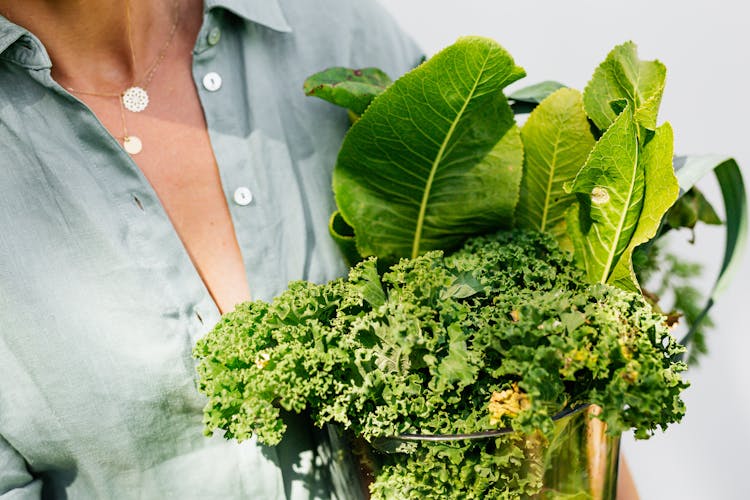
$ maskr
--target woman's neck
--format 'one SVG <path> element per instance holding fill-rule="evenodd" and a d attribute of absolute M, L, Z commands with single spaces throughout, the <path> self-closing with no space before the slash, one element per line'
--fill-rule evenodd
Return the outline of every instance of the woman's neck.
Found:
<path fill-rule="evenodd" d="M 165 43 L 175 19 L 175 7 L 180 9 L 181 17 L 185 12 L 185 4 L 193 8 L 198 0 L 46 0 L 0 0 L 0 13 L 13 22 L 24 27 L 36 35 L 46 47 L 53 64 L 53 76 L 65 86 L 80 88 L 93 88 L 103 92 L 119 92 L 137 80 L 154 60 Z"/>

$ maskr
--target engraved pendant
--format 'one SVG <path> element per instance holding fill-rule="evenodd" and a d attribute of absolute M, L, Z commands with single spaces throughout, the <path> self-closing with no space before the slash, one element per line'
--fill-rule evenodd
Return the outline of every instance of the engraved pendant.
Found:
<path fill-rule="evenodd" d="M 125 108 L 129 111 L 136 113 L 144 111 L 147 107 L 149 103 L 149 96 L 145 89 L 135 86 L 127 89 L 122 96 L 122 102 Z"/>
<path fill-rule="evenodd" d="M 126 152 L 131 155 L 135 155 L 141 152 L 143 147 L 140 139 L 136 136 L 126 136 L 123 141 L 123 146 Z"/>

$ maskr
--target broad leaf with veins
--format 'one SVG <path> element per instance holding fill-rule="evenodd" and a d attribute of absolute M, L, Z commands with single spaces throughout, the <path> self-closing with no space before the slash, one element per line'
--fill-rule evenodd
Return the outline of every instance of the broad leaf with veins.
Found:
<path fill-rule="evenodd" d="M 575 249 L 576 257 L 586 270 L 592 282 L 607 283 L 624 252 L 629 246 L 639 220 L 645 192 L 645 177 L 643 169 L 639 167 L 639 149 L 636 126 L 630 104 L 623 111 L 595 145 L 586 163 L 577 175 L 574 181 L 566 186 L 568 191 L 577 195 L 580 202 L 568 215 L 568 226 Z"/>
<path fill-rule="evenodd" d="M 564 183 L 573 180 L 585 162 L 595 142 L 584 110 L 580 91 L 563 87 L 543 100 L 531 114 L 521 130 L 521 136 L 524 147 L 524 170 L 516 216 L 516 224 L 520 227 L 552 232 L 559 240 L 566 237 L 564 222 L 565 211 L 575 199 L 575 195 L 566 193 L 563 188 Z"/>
<path fill-rule="evenodd" d="M 591 80 L 586 87 L 584 93 L 584 105 L 587 113 L 598 128 L 603 131 L 607 130 L 618 116 L 616 101 L 623 100 L 630 104 L 635 120 L 639 127 L 639 137 L 642 137 L 641 128 L 651 131 L 656 129 L 657 115 L 665 84 L 666 67 L 659 61 L 643 61 L 638 58 L 636 45 L 632 42 L 627 42 L 614 48 L 596 70 Z"/>
<path fill-rule="evenodd" d="M 332 67 L 311 76 L 304 82 L 304 90 L 306 95 L 315 96 L 348 109 L 358 116 L 364 112 L 374 98 L 385 90 L 391 83 L 390 77 L 380 69 L 376 68 L 353 69 L 341 67 Z"/>
<path fill-rule="evenodd" d="M 523 69 L 515 65 L 511 56 L 493 40 L 467 36 L 436 55 L 430 60 L 403 76 L 377 97 L 348 133 L 342 146 L 333 175 L 334 192 L 341 215 L 354 231 L 361 256 L 375 255 L 389 263 L 403 257 L 415 257 L 429 250 L 454 248 L 471 235 L 511 225 L 519 190 L 523 153 L 519 132 L 502 88 L 524 76 Z"/>
<path fill-rule="evenodd" d="M 617 263 L 609 279 L 609 283 L 629 291 L 640 291 L 632 264 L 632 254 L 636 247 L 652 239 L 656 234 L 666 213 L 678 198 L 679 188 L 672 164 L 673 150 L 673 133 L 669 122 L 656 129 L 653 136 L 643 148 L 639 157 L 640 167 L 643 171 L 645 176 L 645 190 L 643 204 L 636 229 L 631 238 L 630 242 Z"/>

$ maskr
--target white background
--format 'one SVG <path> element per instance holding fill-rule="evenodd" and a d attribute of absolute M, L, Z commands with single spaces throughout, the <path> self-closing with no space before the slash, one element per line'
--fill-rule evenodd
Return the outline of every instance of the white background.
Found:
<path fill-rule="evenodd" d="M 617 2 L 601 0 L 380 0 L 406 31 L 412 35 L 428 56 L 467 34 L 490 36 L 502 44 L 529 75 L 510 89 L 549 79 L 583 90 L 594 69 L 612 47 L 629 39 L 637 42 L 642 59 L 660 59 L 668 68 L 667 86 L 659 119 L 671 121 L 675 131 L 676 151 L 681 154 L 717 153 L 734 156 L 741 164 L 745 178 L 750 179 L 750 7 L 743 0 L 681 1 L 660 0 Z M 624 446 L 643 500 L 750 500 L 750 378 L 750 333 L 745 323 L 750 307 L 750 268 L 747 257 L 734 282 L 712 311 L 717 325 L 709 337 L 709 355 L 687 374 L 693 385 L 684 395 L 689 410 L 683 422 L 645 442 L 625 437 Z M 705 292 L 710 288 L 723 247 L 722 232 L 703 227 L 698 230 L 696 245 L 687 245 L 688 235 L 681 235 L 674 242 L 682 253 L 706 264 Z M 719 209 L 718 189 L 712 181 L 699 184 Z"/>

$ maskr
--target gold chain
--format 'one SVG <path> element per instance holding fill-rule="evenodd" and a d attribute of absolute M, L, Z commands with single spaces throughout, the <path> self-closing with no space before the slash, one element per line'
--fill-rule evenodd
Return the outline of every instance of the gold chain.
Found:
<path fill-rule="evenodd" d="M 133 81 L 127 88 L 138 86 L 146 89 L 151 82 L 158 68 L 163 61 L 170 46 L 174 38 L 179 25 L 180 17 L 179 0 L 174 0 L 172 5 L 173 15 L 173 20 L 168 38 L 162 47 L 156 59 L 145 73 L 145 78 L 141 81 Z M 132 34 L 132 29 L 130 1 L 126 0 L 126 27 L 132 66 L 135 70 L 136 59 Z M 67 87 L 68 91 L 78 94 L 105 97 L 122 97 L 124 90 L 118 93 L 106 93 L 91 91 L 78 90 L 71 87 Z"/>
<path fill-rule="evenodd" d="M 131 89 L 138 90 L 143 93 L 152 81 L 157 70 L 163 61 L 177 31 L 180 19 L 179 0 L 174 0 L 172 5 L 173 15 L 173 20 L 167 40 L 160 50 L 156 59 L 147 70 L 142 80 L 138 82 L 134 80 L 129 87 L 118 93 L 109 93 L 77 90 L 67 86 L 68 91 L 76 94 L 93 96 L 117 98 L 119 103 L 123 134 L 123 136 L 116 138 L 121 140 L 126 151 L 132 155 L 141 152 L 142 144 L 138 137 L 129 135 L 127 127 L 125 109 L 125 96 Z M 132 33 L 131 11 L 130 0 L 126 0 L 126 28 L 132 67 L 134 72 L 136 67 L 136 58 Z M 139 109 L 128 108 L 133 111 L 140 111 L 145 109 L 145 105 Z M 148 101 L 148 97 L 146 93 L 146 106 Z M 134 142 L 138 146 L 133 146 Z"/>
<path fill-rule="evenodd" d="M 173 1 L 173 21 L 167 42 L 162 48 L 156 60 L 155 61 L 146 73 L 144 80 L 139 85 L 145 89 L 151 82 L 158 68 L 163 61 L 170 46 L 175 36 L 180 20 L 180 12 L 178 0 Z M 129 30 L 131 48 L 133 46 L 132 41 L 132 35 Z"/>

